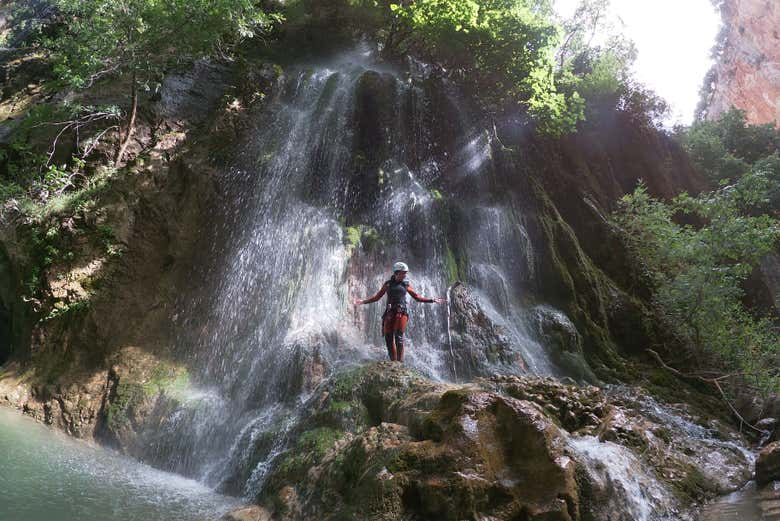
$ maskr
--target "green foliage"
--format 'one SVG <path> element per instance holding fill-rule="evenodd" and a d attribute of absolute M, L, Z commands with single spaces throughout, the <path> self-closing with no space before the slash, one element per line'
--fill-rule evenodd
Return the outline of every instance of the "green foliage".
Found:
<path fill-rule="evenodd" d="M 776 181 L 780 179 L 777 156 L 780 151 L 780 130 L 771 124 L 761 125 L 747 125 L 745 112 L 733 108 L 714 121 L 698 121 L 688 128 L 677 128 L 677 137 L 696 165 L 715 183 L 725 180 L 734 180 L 751 171 L 760 171 Z M 773 197 L 777 198 L 777 188 Z"/>
<path fill-rule="evenodd" d="M 751 376 L 757 385 L 765 389 L 777 389 L 780 384 L 778 377 L 780 338 L 768 320 L 755 318 L 744 308 L 742 284 L 762 256 L 777 246 L 780 233 L 776 220 L 766 215 L 749 215 L 749 211 L 766 200 L 766 177 L 756 174 L 745 176 L 733 185 L 696 197 L 682 194 L 669 203 L 652 198 L 641 183 L 634 193 L 623 197 L 617 220 L 624 230 L 630 247 L 648 265 L 656 284 L 655 296 L 657 303 L 679 336 L 687 341 L 700 361 L 708 361 Z M 704 223 L 699 226 L 675 222 L 676 215 L 688 216 L 686 220 Z"/>
<path fill-rule="evenodd" d="M 10 143 L 0 151 L 0 204 L 13 197 L 26 203 L 44 204 L 69 192 L 86 188 L 95 183 L 86 173 L 87 167 L 86 158 L 97 144 L 106 124 L 112 124 L 119 116 L 119 109 L 115 106 L 85 106 L 67 103 L 35 105 L 25 116 L 11 134 Z M 69 133 L 80 136 L 70 160 L 63 161 L 57 147 Z"/>
<path fill-rule="evenodd" d="M 97 233 L 98 239 L 107 254 L 111 257 L 118 257 L 122 255 L 124 251 L 123 246 L 118 241 L 111 226 L 107 225 L 99 225 L 97 228 Z"/>
<path fill-rule="evenodd" d="M 554 53 L 560 37 L 559 30 L 553 20 L 549 2 L 541 0 L 414 0 L 409 2 L 390 4 L 390 8 L 404 28 L 391 33 L 390 41 L 404 51 L 413 46 L 420 47 L 447 66 L 460 72 L 479 94 L 481 98 L 499 110 L 521 103 L 535 117 L 544 133 L 557 134 L 572 131 L 583 115 L 580 97 L 576 92 L 569 94 L 559 92 L 556 87 Z"/>
<path fill-rule="evenodd" d="M 582 0 L 572 17 L 561 22 L 564 33 L 563 42 L 557 52 L 558 66 L 556 80 L 559 90 L 569 96 L 579 95 L 584 102 L 586 119 L 598 119 L 601 114 L 619 110 L 629 115 L 639 125 L 657 125 L 668 109 L 664 101 L 635 81 L 632 76 L 631 68 L 637 57 L 637 52 L 634 43 L 614 29 L 609 23 L 607 13 L 610 0 Z M 608 36 L 601 45 L 592 45 L 591 41 L 597 33 Z"/>
<path fill-rule="evenodd" d="M 66 110 L 62 107 L 58 107 L 47 104 L 40 104 L 33 107 L 24 117 L 12 133 L 9 145 L 0 151 L 0 162 L 3 166 L 2 175 L 4 184 L 17 186 L 20 191 L 31 186 L 36 181 L 40 181 L 43 167 L 47 160 L 46 154 L 35 146 L 35 139 L 40 133 L 41 126 L 67 116 Z"/>
<path fill-rule="evenodd" d="M 89 299 L 84 299 L 71 302 L 58 302 L 44 319 L 45 320 L 50 320 L 65 315 L 89 309 L 91 303 Z"/>
<path fill-rule="evenodd" d="M 210 55 L 214 53 L 225 55 L 237 42 L 269 29 L 281 16 L 267 12 L 252 0 L 171 0 L 162 2 L 157 0 L 53 0 L 62 21 L 53 35 L 42 40 L 52 59 L 54 72 L 60 80 L 78 89 L 88 88 L 103 77 L 114 76 L 129 80 L 128 96 L 132 99 L 130 122 L 115 162 L 121 162 L 125 147 L 134 129 L 133 123 L 137 110 L 140 90 L 150 91 L 159 89 L 161 78 L 167 68 L 182 61 Z"/>
<path fill-rule="evenodd" d="M 101 76 L 131 72 L 137 74 L 142 87 L 151 88 L 150 82 L 173 60 L 189 56 L 196 57 L 210 54 L 216 47 L 224 47 L 265 30 L 278 19 L 278 15 L 266 13 L 253 0 L 174 0 L 163 2 L 155 0 L 54 0 L 64 22 L 56 35 L 45 42 L 55 60 L 55 71 L 59 77 L 75 87 L 82 88 L 90 85 Z"/>
<path fill-rule="evenodd" d="M 44 26 L 44 22 L 48 12 L 48 5 L 44 2 L 27 2 L 18 1 L 14 2 L 3 2 L 2 6 L 3 24 L 0 28 L 0 47 L 22 48 L 39 36 Z"/>
<path fill-rule="evenodd" d="M 359 247 L 366 252 L 371 251 L 381 244 L 381 238 L 377 230 L 371 226 L 360 224 L 355 226 L 348 226 L 344 228 L 344 242 L 348 256 L 353 255 Z"/>
<path fill-rule="evenodd" d="M 768 199 L 769 207 L 774 210 L 780 209 L 780 152 L 776 151 L 771 155 L 767 156 L 755 162 L 752 167 L 753 172 L 766 178 L 768 186 Z"/>

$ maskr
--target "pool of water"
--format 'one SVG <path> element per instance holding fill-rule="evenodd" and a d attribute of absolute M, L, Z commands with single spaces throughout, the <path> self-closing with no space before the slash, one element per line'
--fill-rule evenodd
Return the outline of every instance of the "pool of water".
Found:
<path fill-rule="evenodd" d="M 224 513 L 241 505 L 237 499 L 220 495 L 199 483 L 176 475 L 156 470 L 104 448 L 68 437 L 14 411 L 0 407 L 0 521 L 192 521 L 214 521 Z"/>
<path fill-rule="evenodd" d="M 702 521 L 780 521 L 780 481 L 769 485 L 760 490 L 756 489 L 755 483 L 751 482 L 745 488 L 723 497 L 705 506 L 702 513 Z"/>

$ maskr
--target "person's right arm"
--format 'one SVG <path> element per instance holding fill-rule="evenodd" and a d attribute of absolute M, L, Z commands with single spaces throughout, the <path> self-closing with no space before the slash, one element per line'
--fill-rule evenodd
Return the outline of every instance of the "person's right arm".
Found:
<path fill-rule="evenodd" d="M 384 283 L 381 288 L 375 295 L 368 299 L 363 300 L 359 299 L 355 299 L 354 302 L 355 305 L 372 303 L 377 301 L 385 294 L 388 284 Z"/>

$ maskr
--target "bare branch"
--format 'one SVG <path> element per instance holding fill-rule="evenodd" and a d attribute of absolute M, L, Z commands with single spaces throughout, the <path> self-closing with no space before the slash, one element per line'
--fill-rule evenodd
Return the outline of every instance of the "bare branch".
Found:
<path fill-rule="evenodd" d="M 104 76 L 112 73 L 119 69 L 122 64 L 123 63 L 119 62 L 108 68 L 98 72 L 91 75 L 85 88 L 91 88 L 96 80 Z"/>
<path fill-rule="evenodd" d="M 720 381 L 727 378 L 743 375 L 743 373 L 739 373 L 724 375 L 720 377 L 712 378 L 707 378 L 700 376 L 687 374 L 683 373 L 676 369 L 667 365 L 657 352 L 651 349 L 645 349 L 663 368 L 679 377 L 683 379 L 692 380 L 712 385 L 717 389 L 720 394 L 722 399 L 740 422 L 740 424 L 748 427 L 752 430 L 763 435 L 768 434 L 766 430 L 760 429 L 746 421 L 742 415 L 737 411 L 728 398 L 720 385 Z"/>
<path fill-rule="evenodd" d="M 112 125 L 105 129 L 92 139 L 88 146 L 85 149 L 80 159 L 85 159 L 92 151 L 97 145 L 104 134 L 113 129 L 117 129 L 120 127 L 117 125 Z"/>

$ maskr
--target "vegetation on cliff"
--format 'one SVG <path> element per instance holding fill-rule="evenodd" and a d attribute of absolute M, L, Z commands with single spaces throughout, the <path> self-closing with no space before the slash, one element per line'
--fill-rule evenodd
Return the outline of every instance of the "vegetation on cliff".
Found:
<path fill-rule="evenodd" d="M 25 197 L 37 202 L 82 188 L 95 170 L 90 158 L 109 165 L 122 163 L 134 132 L 140 104 L 159 95 L 162 79 L 169 70 L 199 57 L 232 62 L 248 47 L 238 45 L 256 35 L 264 36 L 258 47 L 276 45 L 295 53 L 293 44 L 285 39 L 285 25 L 311 24 L 336 10 L 356 24 L 369 12 L 373 23 L 364 31 L 378 42 L 390 60 L 411 54 L 439 64 L 474 93 L 493 116 L 526 113 L 542 133 L 556 135 L 576 131 L 578 124 L 605 105 L 645 113 L 657 103 L 631 81 L 628 69 L 635 55 L 631 43 L 616 37 L 600 48 L 588 45 L 585 35 L 597 28 L 606 0 L 585 0 L 571 20 L 557 21 L 547 0 L 518 0 L 366 2 L 348 0 L 298 1 L 283 5 L 254 3 L 246 0 L 224 0 L 219 2 L 81 1 L 59 0 L 51 3 L 50 15 L 33 25 L 20 22 L 18 31 L 25 44 L 20 46 L 46 66 L 49 76 L 42 86 L 43 95 L 74 89 L 67 97 L 59 96 L 13 116 L 20 118 L 0 154 L 2 199 Z M 102 104 L 78 100 L 95 97 L 112 100 Z M 19 6 L 16 15 L 21 21 L 27 6 Z"/>
<path fill-rule="evenodd" d="M 745 293 L 741 286 L 762 257 L 774 249 L 780 238 L 780 230 L 775 219 L 767 215 L 752 216 L 745 211 L 766 200 L 766 184 L 754 175 L 747 175 L 734 185 L 695 197 L 683 193 L 668 203 L 652 198 L 642 185 L 621 200 L 622 207 L 619 219 L 633 251 L 648 267 L 655 285 L 655 298 L 671 328 L 691 347 L 698 368 L 718 369 L 721 375 L 739 372 L 760 389 L 780 391 L 780 376 L 777 372 L 780 340 L 769 317 L 756 318 L 741 304 Z M 681 224 L 674 219 L 679 214 L 694 219 L 698 224 Z"/>
<path fill-rule="evenodd" d="M 767 183 L 767 198 L 760 210 L 780 211 L 780 129 L 771 124 L 755 125 L 748 125 L 745 112 L 734 108 L 712 121 L 697 121 L 688 128 L 677 128 L 677 137 L 698 167 L 704 172 L 713 183 L 726 183 L 736 181 L 749 174 L 753 175 L 754 180 Z"/>
<path fill-rule="evenodd" d="M 328 6 L 346 17 L 371 14 L 374 25 L 364 29 L 386 60 L 421 57 L 434 76 L 360 72 L 356 135 L 397 117 L 395 98 L 384 95 L 404 83 L 458 86 L 475 97 L 485 148 L 495 171 L 459 188 L 483 192 L 476 180 L 492 183 L 487 198 L 514 198 L 529 209 L 527 228 L 515 214 L 504 222 L 529 236 L 520 241 L 534 281 L 522 290 L 545 348 L 568 376 L 593 382 L 631 378 L 619 354 L 644 348 L 648 338 L 664 342 L 645 306 L 646 295 L 625 283 L 635 273 L 615 250 L 616 235 L 601 212 L 642 173 L 671 171 L 686 160 L 682 154 L 665 156 L 668 170 L 640 167 L 616 181 L 629 164 L 660 162 L 654 154 L 672 141 L 649 128 L 662 103 L 634 83 L 627 69 L 635 52 L 619 37 L 596 49 L 587 44 L 606 2 L 589 0 L 560 28 L 542 0 L 405 1 L 303 0 L 264 10 L 249 2 L 60 2 L 57 17 L 37 43 L 41 58 L 56 74 L 47 89 L 76 89 L 20 112 L 4 157 L 0 158 L 10 209 L 22 210 L 11 239 L 27 249 L 24 297 L 40 300 L 36 364 L 52 363 L 37 403 L 62 402 L 52 409 L 74 433 L 97 427 L 98 437 L 140 457 L 176 410 L 190 416 L 153 445 L 155 465 L 194 474 L 193 455 L 177 436 L 209 412 L 201 402 L 183 406 L 189 377 L 178 357 L 204 354 L 225 330 L 172 313 L 183 284 L 196 286 L 204 280 L 183 275 L 183 262 L 203 262 L 193 238 L 204 235 L 197 224 L 219 212 L 211 191 L 233 184 L 225 199 L 245 189 L 245 184 L 213 175 L 215 134 L 232 163 L 235 139 L 254 131 L 235 122 L 265 95 L 264 82 L 285 90 L 280 67 L 265 60 L 292 52 L 293 27 L 328 19 Z M 270 371 L 240 375 L 254 387 L 242 398 L 251 409 L 271 403 L 264 386 L 291 403 L 311 392 L 313 397 L 287 432 L 280 425 L 242 431 L 237 455 L 221 486 L 238 495 L 268 463 L 264 498 L 295 520 L 299 508 L 358 517 L 367 509 L 379 515 L 411 511 L 423 516 L 459 519 L 478 511 L 506 517 L 570 518 L 601 503 L 579 483 L 585 469 L 568 465 L 568 435 L 600 437 L 654 456 L 673 452 L 661 419 L 649 426 L 609 414 L 605 396 L 549 381 L 491 380 L 463 387 L 433 383 L 399 365 L 381 364 L 326 378 L 336 366 L 308 338 L 295 345 L 290 373 L 258 350 L 251 355 Z M 735 185 L 701 197 L 680 196 L 671 202 L 655 201 L 643 188 L 625 200 L 624 226 L 636 258 L 651 267 L 655 300 L 678 335 L 705 364 L 749 374 L 758 388 L 772 389 L 776 339 L 767 322 L 754 319 L 740 306 L 741 284 L 753 263 L 778 239 L 774 222 L 759 212 L 761 174 L 749 174 Z M 512 372 L 528 366 L 502 343 L 501 329 L 461 289 L 451 291 L 450 354 L 459 374 L 485 374 L 502 364 Z M 163 97 L 185 97 L 199 80 L 189 75 L 182 89 L 171 88 L 172 67 L 204 56 L 219 64 L 218 109 L 208 113 L 199 85 L 197 110 L 208 115 L 200 127 L 150 121 L 165 118 L 156 101 Z M 346 218 L 340 221 L 349 270 L 362 264 L 354 259 L 392 241 L 380 224 Z M 378 132 L 347 153 L 361 166 L 354 177 L 371 190 L 343 192 L 360 201 L 391 178 L 373 175 L 383 159 L 384 133 Z M 454 223 L 446 233 L 444 260 L 450 283 L 470 276 L 472 259 L 461 252 L 462 227 Z M 84 394 L 63 384 L 62 371 L 84 367 L 86 354 L 97 385 L 90 404 L 73 406 L 66 398 Z M 679 459 L 672 468 L 683 495 L 696 499 L 732 486 L 705 491 L 696 464 Z M 617 118 L 636 135 L 622 142 L 614 129 L 597 135 L 611 146 L 596 150 L 594 137 L 574 132 L 586 117 L 592 134 L 601 122 Z M 543 484 L 539 504 L 515 483 L 537 475 L 566 477 L 567 491 Z M 455 220 L 453 186 L 429 184 L 431 207 Z M 128 275 L 103 295 L 93 292 L 119 256 Z M 257 45 L 231 45 L 273 22 L 278 29 Z M 320 257 L 289 242 L 278 248 L 309 260 Z M 247 316 L 213 314 L 214 322 L 251 324 Z M 502 130 L 518 127 L 529 139 L 502 142 Z M 567 304 L 574 303 L 558 318 L 538 303 Z M 455 113 L 439 105 L 429 110 L 449 125 Z M 122 344 L 137 346 L 138 356 L 111 356 Z M 422 146 L 440 147 L 436 139 L 424 132 L 415 135 Z M 258 154 L 264 162 L 279 152 L 271 145 Z M 544 185 L 541 166 L 558 163 Z M 291 191 L 286 176 L 271 195 Z M 307 279 L 299 276 L 287 289 L 293 295 Z M 338 87 L 336 73 L 324 91 L 330 97 Z M 618 154 L 620 148 L 640 149 L 645 155 Z M 57 342 L 71 358 L 53 356 Z M 513 257 L 515 249 L 498 248 L 500 257 Z M 234 255 L 210 255 L 218 265 Z M 137 111 L 139 138 L 131 140 Z M 171 37 L 183 23 L 181 43 Z M 228 272 L 202 272 L 217 280 Z M 724 342 L 737 329 L 739 343 Z M 86 420 L 67 423 L 75 411 Z M 573 131 L 571 140 L 550 138 Z M 185 451 L 181 462 L 165 459 Z M 694 224 L 680 225 L 677 213 Z M 598 361 L 598 376 L 587 364 Z M 246 263 L 249 271 L 265 261 Z M 328 336 L 321 346 L 337 344 Z M 275 344 L 274 356 L 286 356 Z"/>
<path fill-rule="evenodd" d="M 772 125 L 747 125 L 744 112 L 733 109 L 714 121 L 698 121 L 688 128 L 678 128 L 675 135 L 697 166 L 718 189 L 693 197 L 684 192 L 670 201 L 662 201 L 650 196 L 643 184 L 622 199 L 618 220 L 636 257 L 647 266 L 655 286 L 654 298 L 670 326 L 690 346 L 697 370 L 708 369 L 725 378 L 735 373 L 739 381 L 765 391 L 780 391 L 780 339 L 773 318 L 745 306 L 745 282 L 764 256 L 775 251 L 780 243 L 780 227 L 777 220 L 780 197 L 780 131 Z"/>

